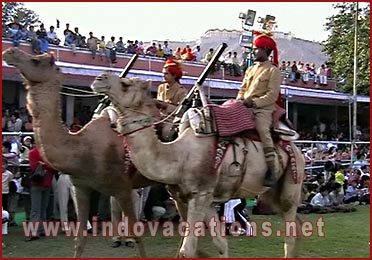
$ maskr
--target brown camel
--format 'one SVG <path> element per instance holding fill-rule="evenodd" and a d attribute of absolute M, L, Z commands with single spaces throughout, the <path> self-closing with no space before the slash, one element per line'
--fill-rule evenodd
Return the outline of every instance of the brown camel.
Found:
<path fill-rule="evenodd" d="M 125 151 L 122 138 L 110 128 L 110 121 L 106 116 L 91 121 L 80 131 L 76 133 L 69 133 L 61 122 L 60 95 L 62 74 L 54 63 L 54 59 L 47 54 L 35 56 L 26 53 L 16 48 L 10 48 L 3 52 L 3 58 L 9 65 L 13 65 L 18 69 L 25 79 L 25 86 L 28 91 L 27 96 L 27 107 L 33 118 L 34 137 L 43 157 L 55 168 L 70 175 L 76 190 L 76 208 L 79 222 L 83 223 L 76 238 L 74 256 L 79 257 L 81 256 L 87 240 L 82 231 L 86 229 L 86 225 L 90 208 L 90 194 L 94 189 L 108 195 L 114 196 L 121 208 L 130 219 L 135 219 L 132 200 L 132 188 L 144 187 L 153 183 L 141 175 L 125 168 Z M 144 247 L 140 237 L 135 237 L 141 257 L 145 257 Z"/>
<path fill-rule="evenodd" d="M 233 198 L 245 198 L 252 197 L 258 194 L 264 194 L 272 199 L 273 205 L 282 216 L 285 222 L 293 221 L 298 224 L 297 208 L 300 201 L 302 184 L 304 173 L 304 160 L 301 153 L 293 143 L 289 144 L 293 151 L 298 175 L 298 181 L 293 180 L 292 170 L 287 153 L 282 148 L 277 147 L 282 162 L 283 168 L 276 186 L 270 189 L 261 185 L 267 168 L 261 143 L 243 138 L 235 138 L 236 150 L 229 146 L 223 159 L 217 170 L 214 170 L 217 136 L 196 137 L 191 127 L 184 130 L 175 141 L 168 143 L 161 143 L 153 131 L 154 120 L 150 113 L 155 105 L 149 94 L 149 82 L 135 78 L 131 79 L 122 79 L 115 75 L 104 73 L 97 77 L 91 87 L 95 92 L 107 94 L 119 113 L 118 127 L 119 132 L 126 136 L 126 140 L 133 162 L 141 173 L 149 179 L 168 184 L 178 187 L 179 196 L 188 204 L 187 219 L 190 228 L 189 236 L 185 237 L 178 254 L 183 257 L 195 257 L 198 237 L 194 233 L 197 228 L 195 224 L 213 216 L 217 218 L 212 202 L 223 202 Z M 286 235 L 284 247 L 285 257 L 293 257 L 297 255 L 296 237 Z M 213 240 L 218 249 L 220 256 L 228 257 L 227 239 L 217 232 Z"/>

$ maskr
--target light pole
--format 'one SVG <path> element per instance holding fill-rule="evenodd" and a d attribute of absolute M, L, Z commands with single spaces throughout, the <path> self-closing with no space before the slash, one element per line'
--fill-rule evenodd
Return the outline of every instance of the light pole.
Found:
<path fill-rule="evenodd" d="M 359 5 L 357 1 L 355 4 L 355 9 L 354 16 L 355 14 L 354 21 L 354 26 L 355 30 L 354 35 L 354 64 L 353 85 L 353 138 L 351 144 L 351 164 L 353 161 L 354 146 L 357 138 L 357 86 L 357 82 L 358 62 L 357 56 L 358 46 L 358 11 Z"/>

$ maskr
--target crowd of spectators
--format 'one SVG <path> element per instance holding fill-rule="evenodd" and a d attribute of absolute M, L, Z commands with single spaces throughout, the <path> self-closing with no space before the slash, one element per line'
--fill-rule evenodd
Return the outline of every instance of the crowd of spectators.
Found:
<path fill-rule="evenodd" d="M 305 83 L 309 82 L 309 79 L 313 79 L 315 86 L 326 86 L 329 79 L 333 79 L 333 72 L 331 67 L 329 63 L 323 64 L 317 68 L 314 63 L 305 63 L 301 61 L 282 61 L 280 68 L 281 72 L 285 74 L 285 78 L 292 82 L 296 82 L 301 80 Z"/>

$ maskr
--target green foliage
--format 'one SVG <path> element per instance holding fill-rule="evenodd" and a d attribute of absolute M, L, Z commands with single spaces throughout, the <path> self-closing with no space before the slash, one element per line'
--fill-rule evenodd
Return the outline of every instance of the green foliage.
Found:
<path fill-rule="evenodd" d="M 34 25 L 39 22 L 39 16 L 33 11 L 24 7 L 24 3 L 20 2 L 2 2 L 2 15 L 3 23 L 7 24 L 13 22 L 19 23 L 20 25 L 25 26 Z"/>
<path fill-rule="evenodd" d="M 324 51 L 330 58 L 330 62 L 332 65 L 334 75 L 336 75 L 338 79 L 344 79 L 346 80 L 344 85 L 338 87 L 338 90 L 347 93 L 352 93 L 353 87 L 354 63 L 355 14 L 356 3 L 348 2 L 334 4 L 333 7 L 339 10 L 338 14 L 332 16 L 327 19 L 327 23 L 325 24 L 326 30 L 330 32 L 328 39 L 324 43 Z M 358 63 L 357 86 L 357 91 L 358 95 L 369 95 L 370 85 L 370 11 L 370 4 L 359 5 L 358 16 L 358 44 L 357 55 Z"/>

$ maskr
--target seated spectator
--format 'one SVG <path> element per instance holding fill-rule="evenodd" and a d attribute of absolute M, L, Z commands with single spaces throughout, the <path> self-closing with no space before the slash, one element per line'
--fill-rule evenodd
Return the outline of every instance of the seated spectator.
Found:
<path fill-rule="evenodd" d="M 123 53 L 127 50 L 126 49 L 123 42 L 123 38 L 121 37 L 119 37 L 119 41 L 117 42 L 116 43 L 116 51 L 122 53 Z"/>
<path fill-rule="evenodd" d="M 135 45 L 134 47 L 134 42 L 130 40 L 128 40 L 126 45 L 127 53 L 131 54 L 135 54 L 137 51 Z M 139 42 L 142 43 L 141 47 L 143 47 L 143 42 Z M 144 48 L 142 49 L 144 50 Z M 143 52 L 144 55 L 144 51 Z"/>
<path fill-rule="evenodd" d="M 317 76 L 319 80 L 319 84 L 322 85 L 327 85 L 327 78 L 325 69 L 325 65 L 323 64 L 322 63 L 321 67 L 318 68 L 317 72 Z"/>
<path fill-rule="evenodd" d="M 187 52 L 182 55 L 181 56 L 182 60 L 189 61 L 194 61 L 195 59 L 194 54 L 193 56 L 192 52 L 190 48 L 187 48 L 186 51 Z"/>
<path fill-rule="evenodd" d="M 157 50 L 156 43 L 154 42 L 153 41 L 152 45 L 151 45 L 146 49 L 145 54 L 151 56 L 156 56 Z"/>
<path fill-rule="evenodd" d="M 64 45 L 69 47 L 72 49 L 74 56 L 76 53 L 76 46 L 75 35 L 70 31 L 66 31 Z"/>
<path fill-rule="evenodd" d="M 38 42 L 39 40 L 40 52 L 41 53 L 46 53 L 48 49 L 49 42 L 48 41 L 47 32 L 45 28 L 44 29 L 44 24 L 41 24 L 39 29 L 36 31 Z"/>
<path fill-rule="evenodd" d="M 89 38 L 87 40 L 87 44 L 88 48 L 92 53 L 92 59 L 95 59 L 96 54 L 98 47 L 98 45 L 100 41 L 97 37 L 93 36 L 93 32 L 89 32 Z"/>
<path fill-rule="evenodd" d="M 168 41 L 164 41 L 163 47 L 164 57 L 164 58 L 168 59 L 166 58 L 171 58 L 172 56 L 172 52 L 168 45 Z"/>
<path fill-rule="evenodd" d="M 145 216 L 148 221 L 171 220 L 178 215 L 173 199 L 170 196 L 168 192 L 163 184 L 156 184 L 151 187 L 149 192 L 147 200 L 145 204 L 144 211 Z"/>
<path fill-rule="evenodd" d="M 329 193 L 328 188 L 324 185 L 323 185 L 319 188 L 319 192 L 314 196 L 310 202 L 311 206 L 316 207 L 328 207 L 332 205 L 331 201 L 329 197 Z"/>
<path fill-rule="evenodd" d="M 351 185 L 348 185 L 348 186 L 345 193 L 344 202 L 346 204 L 358 201 L 359 197 L 358 195 L 357 184 L 356 180 L 353 180 L 351 183 Z"/>
<path fill-rule="evenodd" d="M 361 204 L 370 204 L 370 177 L 366 175 L 363 175 L 361 178 L 361 183 L 359 195 L 359 200 Z"/>
<path fill-rule="evenodd" d="M 194 56 L 195 57 L 195 61 L 200 62 L 202 58 L 202 55 L 201 50 L 199 44 L 192 52 L 192 53 Z"/>
<path fill-rule="evenodd" d="M 241 69 L 239 61 L 237 57 L 237 52 L 233 52 L 232 63 L 233 75 L 237 77 L 240 77 L 241 75 Z"/>
<path fill-rule="evenodd" d="M 60 44 L 60 40 L 57 36 L 56 32 L 53 30 L 55 29 L 54 26 L 50 26 L 50 31 L 47 32 L 47 39 L 49 43 L 54 45 L 58 45 Z"/>
<path fill-rule="evenodd" d="M 139 41 L 139 42 L 135 50 L 135 53 L 139 55 L 143 55 L 145 54 L 144 49 L 144 45 L 142 41 Z M 133 50 L 133 45 L 131 46 L 132 48 Z"/>
<path fill-rule="evenodd" d="M 284 61 L 282 61 L 282 63 L 279 68 L 281 72 L 285 72 L 286 70 L 286 62 Z"/>
<path fill-rule="evenodd" d="M 336 182 L 337 183 L 334 183 L 331 189 L 333 190 L 329 193 L 329 197 L 333 206 L 338 206 L 343 204 L 344 196 L 343 192 L 340 191 L 343 189 L 343 186 Z"/>
<path fill-rule="evenodd" d="M 22 32 L 20 24 L 15 22 L 13 22 L 8 25 L 9 38 L 10 37 L 12 39 L 14 47 L 19 46 L 20 42 L 20 41 L 22 38 Z"/>
<path fill-rule="evenodd" d="M 177 47 L 174 53 L 173 54 L 174 58 L 177 60 L 181 59 L 181 51 L 182 53 L 181 47 Z"/>
<path fill-rule="evenodd" d="M 164 52 L 162 48 L 162 45 L 160 44 L 158 44 L 158 47 L 156 53 L 156 57 L 158 57 L 163 58 L 164 56 Z"/>

